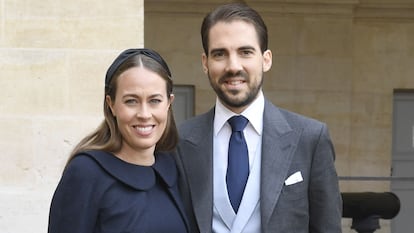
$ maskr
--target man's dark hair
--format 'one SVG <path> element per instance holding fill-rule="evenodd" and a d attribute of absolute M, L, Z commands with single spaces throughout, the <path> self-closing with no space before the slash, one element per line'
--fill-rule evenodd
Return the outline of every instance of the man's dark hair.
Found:
<path fill-rule="evenodd" d="M 261 16 L 253 9 L 245 4 L 241 3 L 233 3 L 220 6 L 208 14 L 204 19 L 202 23 L 201 29 L 201 33 L 202 45 L 206 56 L 208 56 L 209 42 L 209 31 L 216 23 L 221 22 L 231 22 L 236 20 L 240 20 L 244 21 L 253 25 L 256 31 L 262 53 L 268 49 L 268 37 L 267 28 Z"/>

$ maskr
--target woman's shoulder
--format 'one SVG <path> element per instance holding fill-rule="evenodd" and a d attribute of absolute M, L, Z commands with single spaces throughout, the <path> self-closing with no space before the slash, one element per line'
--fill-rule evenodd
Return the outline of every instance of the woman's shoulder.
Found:
<path fill-rule="evenodd" d="M 96 160 L 95 160 L 91 157 L 85 154 L 81 153 L 74 156 L 71 160 L 67 165 L 64 171 L 64 175 L 72 177 L 72 179 L 76 179 L 77 178 L 83 180 L 93 179 L 95 180 L 105 174 L 102 168 Z"/>
<path fill-rule="evenodd" d="M 95 171 L 100 169 L 100 167 L 98 163 L 92 158 L 86 154 L 81 153 L 76 155 L 68 162 L 68 163 L 65 170 L 67 171 L 71 171 L 81 173 L 86 173 L 95 172 Z"/>

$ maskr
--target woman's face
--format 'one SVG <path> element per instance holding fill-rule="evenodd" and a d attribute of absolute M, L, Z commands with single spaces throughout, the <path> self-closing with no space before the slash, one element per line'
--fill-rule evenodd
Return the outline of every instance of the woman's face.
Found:
<path fill-rule="evenodd" d="M 113 114 L 116 118 L 117 125 L 123 138 L 121 151 L 139 151 L 154 150 L 156 144 L 161 137 L 166 127 L 168 116 L 168 111 L 173 99 L 173 95 L 168 98 L 167 94 L 166 81 L 156 73 L 143 67 L 133 67 L 123 72 L 117 79 L 117 90 L 114 101 L 107 95 L 106 100 Z"/>

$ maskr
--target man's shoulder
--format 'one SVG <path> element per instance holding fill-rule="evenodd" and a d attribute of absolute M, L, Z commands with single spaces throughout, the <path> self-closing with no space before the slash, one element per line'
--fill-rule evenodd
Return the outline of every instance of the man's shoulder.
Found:
<path fill-rule="evenodd" d="M 323 122 L 317 119 L 307 115 L 294 111 L 276 106 L 269 101 L 268 100 L 265 106 L 265 112 L 269 112 L 271 118 L 276 117 L 274 116 L 280 114 L 291 126 L 318 125 L 320 126 L 324 124 Z"/>
<path fill-rule="evenodd" d="M 281 109 L 282 114 L 288 118 L 289 119 L 290 119 L 298 121 L 302 121 L 308 123 L 314 123 L 318 124 L 322 123 L 321 121 L 317 119 L 307 115 L 300 113 L 285 109 Z"/>

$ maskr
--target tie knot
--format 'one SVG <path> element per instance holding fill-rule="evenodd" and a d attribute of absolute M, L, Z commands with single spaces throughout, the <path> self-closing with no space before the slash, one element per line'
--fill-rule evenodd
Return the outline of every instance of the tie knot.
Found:
<path fill-rule="evenodd" d="M 237 115 L 239 116 L 234 116 L 229 119 L 228 121 L 231 126 L 233 132 L 238 131 L 243 131 L 243 130 L 246 126 L 248 122 L 248 119 L 241 115 Z"/>

